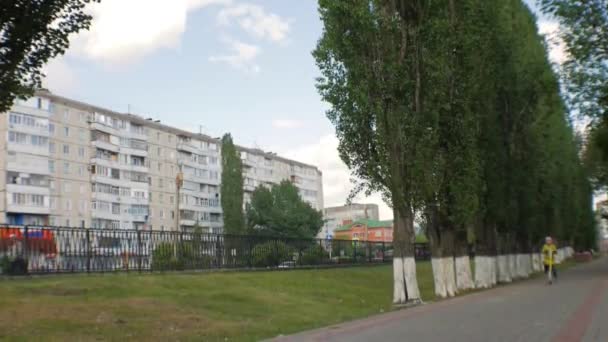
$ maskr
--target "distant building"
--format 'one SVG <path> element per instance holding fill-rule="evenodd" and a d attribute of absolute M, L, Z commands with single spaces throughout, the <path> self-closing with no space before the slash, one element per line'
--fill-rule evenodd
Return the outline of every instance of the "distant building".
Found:
<path fill-rule="evenodd" d="M 598 231 L 598 242 L 600 250 L 604 252 L 608 252 L 608 200 L 600 202 L 596 204 L 596 215 Z"/>
<path fill-rule="evenodd" d="M 26 225 L 78 226 L 112 230 L 125 229 L 172 231 L 191 231 L 197 226 L 207 233 L 221 233 L 224 225 L 220 194 L 221 171 L 221 140 L 206 135 L 192 133 L 162 124 L 158 121 L 127 113 L 120 113 L 63 97 L 41 90 L 28 100 L 17 100 L 8 112 L 0 114 L 0 218 L 1 223 Z M 277 184 L 284 180 L 293 182 L 303 199 L 320 211 L 323 206 L 322 172 L 316 167 L 260 150 L 237 146 L 244 164 L 244 189 L 246 201 L 256 186 Z"/>
<path fill-rule="evenodd" d="M 320 238 L 324 238 L 327 236 L 333 236 L 335 229 L 344 225 L 354 222 L 354 221 L 364 219 L 379 220 L 379 209 L 377 204 L 357 204 L 353 203 L 353 204 L 335 207 L 324 208 L 324 215 L 325 223 L 319 235 Z"/>
<path fill-rule="evenodd" d="M 361 219 L 334 229 L 334 239 L 346 240 L 372 241 L 377 242 L 393 242 L 393 221 L 382 221 L 367 219 Z"/>

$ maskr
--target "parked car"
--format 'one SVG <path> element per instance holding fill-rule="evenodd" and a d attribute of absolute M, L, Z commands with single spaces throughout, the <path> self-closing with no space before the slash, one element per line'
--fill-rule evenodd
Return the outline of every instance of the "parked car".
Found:
<path fill-rule="evenodd" d="M 284 261 L 286 262 L 282 262 L 278 267 L 278 268 L 283 269 L 291 268 L 295 268 L 296 265 L 294 261 Z"/>

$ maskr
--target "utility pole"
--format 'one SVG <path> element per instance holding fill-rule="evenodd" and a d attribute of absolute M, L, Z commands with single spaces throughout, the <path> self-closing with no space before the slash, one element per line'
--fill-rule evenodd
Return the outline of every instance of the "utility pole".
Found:
<path fill-rule="evenodd" d="M 183 184 L 183 178 L 182 167 L 181 163 L 178 163 L 178 171 L 176 177 L 176 188 L 175 211 L 176 234 L 180 234 L 179 235 L 181 243 L 182 237 L 182 233 L 180 225 L 180 211 L 179 207 L 180 197 L 180 191 Z M 174 256 L 177 260 L 177 242 L 174 245 Z"/>

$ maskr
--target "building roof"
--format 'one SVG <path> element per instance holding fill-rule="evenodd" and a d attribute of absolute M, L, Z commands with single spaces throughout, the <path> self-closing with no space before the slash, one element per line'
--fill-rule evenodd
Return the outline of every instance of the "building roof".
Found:
<path fill-rule="evenodd" d="M 121 113 L 104 108 L 67 98 L 53 93 L 45 89 L 41 89 L 36 92 L 35 96 L 42 96 L 50 99 L 56 102 L 78 108 L 81 110 L 89 112 L 99 112 L 118 119 L 128 120 L 134 123 L 138 124 L 177 135 L 196 139 L 221 145 L 221 139 L 212 137 L 204 134 L 190 132 L 167 125 L 155 120 L 145 118 L 139 115 L 127 113 Z M 264 151 L 260 149 L 254 149 L 236 145 L 236 147 L 239 151 L 243 151 L 294 165 L 298 165 L 302 167 L 315 169 L 319 175 L 322 175 L 321 170 L 316 166 L 304 163 L 294 160 L 282 157 L 274 153 Z"/>
<path fill-rule="evenodd" d="M 353 226 L 358 225 L 366 225 L 368 229 L 369 228 L 392 228 L 393 226 L 393 221 L 391 220 L 386 221 L 382 221 L 367 219 L 361 219 L 353 222 L 349 224 L 339 227 L 334 230 L 336 232 L 346 231 L 350 230 Z"/>

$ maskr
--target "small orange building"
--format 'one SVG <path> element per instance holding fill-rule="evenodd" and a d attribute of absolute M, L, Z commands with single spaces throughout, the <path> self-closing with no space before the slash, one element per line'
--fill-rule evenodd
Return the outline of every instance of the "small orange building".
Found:
<path fill-rule="evenodd" d="M 334 239 L 341 240 L 353 240 L 379 242 L 393 242 L 393 221 L 381 221 L 366 219 L 361 220 L 357 220 L 353 222 L 344 222 L 342 226 L 334 230 Z"/>

